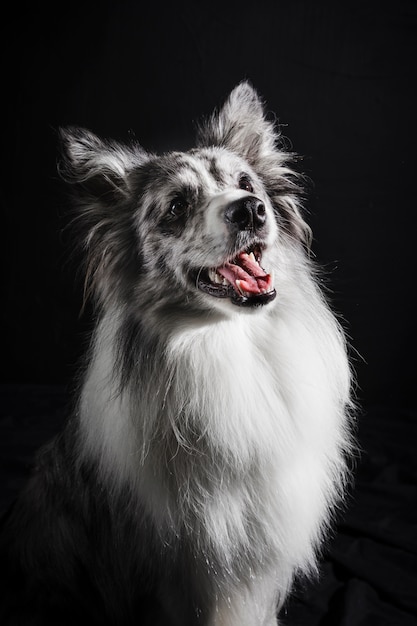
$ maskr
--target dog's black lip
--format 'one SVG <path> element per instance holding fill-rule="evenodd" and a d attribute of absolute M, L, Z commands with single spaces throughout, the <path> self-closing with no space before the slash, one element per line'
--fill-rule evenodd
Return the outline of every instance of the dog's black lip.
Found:
<path fill-rule="evenodd" d="M 257 307 L 265 305 L 274 300 L 277 294 L 275 288 L 271 291 L 263 294 L 259 294 L 248 297 L 243 296 L 239 295 L 234 289 L 231 298 L 231 302 L 237 306 L 246 307 Z"/>
<path fill-rule="evenodd" d="M 204 270 L 198 272 L 196 278 L 195 283 L 198 288 L 202 291 L 212 296 L 222 298 L 232 297 L 235 291 L 231 285 L 217 285 L 210 281 L 208 277 L 208 270 L 204 269 Z"/>

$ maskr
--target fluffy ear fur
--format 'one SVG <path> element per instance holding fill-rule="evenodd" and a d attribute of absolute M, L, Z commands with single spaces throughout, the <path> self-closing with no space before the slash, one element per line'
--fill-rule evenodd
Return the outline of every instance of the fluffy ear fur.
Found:
<path fill-rule="evenodd" d="M 76 199 L 77 213 L 75 223 L 80 225 L 81 239 L 84 248 L 86 261 L 85 297 L 94 294 L 99 302 L 111 296 L 108 285 L 120 283 L 117 275 L 120 270 L 125 276 L 131 266 L 137 263 L 137 252 L 131 226 L 133 210 L 131 199 L 133 179 L 132 171 L 148 159 L 147 153 L 138 145 L 125 146 L 114 142 L 104 141 L 86 129 L 72 127 L 60 129 L 62 152 L 59 171 L 63 178 L 71 184 L 73 193 Z M 108 280 L 109 274 L 113 275 L 112 280 Z"/>
<path fill-rule="evenodd" d="M 62 148 L 62 159 L 59 169 L 66 181 L 72 183 L 79 195 L 103 204 L 114 204 L 115 201 L 123 199 L 129 192 L 129 172 L 135 167 L 143 163 L 147 157 L 146 153 L 139 145 L 124 146 L 112 141 L 104 141 L 88 130 L 76 127 L 60 128 L 60 136 Z"/>
<path fill-rule="evenodd" d="M 204 146 L 213 145 L 225 147 L 241 156 L 253 166 L 261 159 L 275 151 L 275 145 L 277 137 L 273 124 L 265 119 L 263 105 L 256 91 L 246 81 L 239 84 L 233 89 L 223 107 L 208 120 L 205 125 L 199 128 L 198 144 Z"/>
<path fill-rule="evenodd" d="M 264 181 L 278 216 L 289 233 L 309 247 L 311 236 L 311 231 L 301 215 L 298 199 L 300 195 L 299 177 L 287 164 L 294 155 L 287 153 L 279 147 L 280 133 L 273 123 L 266 119 L 263 104 L 257 93 L 248 82 L 243 81 L 233 89 L 222 108 L 216 112 L 202 125 L 198 129 L 198 146 L 215 146 L 223 147 L 236 153 L 247 161 Z"/>

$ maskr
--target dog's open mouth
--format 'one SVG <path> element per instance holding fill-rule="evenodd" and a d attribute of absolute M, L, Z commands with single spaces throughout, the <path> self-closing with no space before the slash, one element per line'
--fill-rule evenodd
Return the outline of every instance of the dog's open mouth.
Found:
<path fill-rule="evenodd" d="M 230 298 L 232 303 L 241 306 L 258 306 L 266 304 L 276 298 L 276 293 L 273 283 L 273 277 L 261 267 L 261 251 L 259 247 L 238 253 L 233 259 L 218 267 L 202 270 L 197 277 L 197 284 L 198 288 L 212 296 L 222 298 Z"/>

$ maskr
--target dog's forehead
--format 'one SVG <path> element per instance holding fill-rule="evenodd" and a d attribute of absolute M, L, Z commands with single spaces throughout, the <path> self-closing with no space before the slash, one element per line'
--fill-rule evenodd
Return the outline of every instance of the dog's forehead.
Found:
<path fill-rule="evenodd" d="M 161 168 L 161 175 L 168 181 L 177 188 L 200 189 L 206 189 L 217 188 L 228 184 L 243 170 L 247 170 L 248 166 L 236 155 L 225 150 L 213 148 L 195 149 L 188 152 L 174 152 L 163 156 L 159 164 Z"/>
<path fill-rule="evenodd" d="M 198 188 L 211 186 L 212 182 L 212 177 L 210 174 L 210 163 L 205 159 L 200 157 L 196 154 L 186 153 L 180 153 L 177 160 L 178 166 L 175 175 L 175 179 L 181 187 Z"/>

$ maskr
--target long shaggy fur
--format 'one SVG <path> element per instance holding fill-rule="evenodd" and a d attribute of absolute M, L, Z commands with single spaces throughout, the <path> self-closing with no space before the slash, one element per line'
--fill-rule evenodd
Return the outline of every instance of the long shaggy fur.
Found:
<path fill-rule="evenodd" d="M 265 118 L 262 101 L 246 81 L 235 88 L 222 108 L 199 127 L 196 149 L 153 156 L 135 143 L 128 146 L 100 139 L 85 129 L 63 129 L 64 157 L 60 170 L 73 189 L 79 211 L 86 262 L 86 290 L 96 303 L 97 319 L 77 408 L 63 433 L 40 453 L 31 481 L 6 520 L 2 543 L 3 562 L 7 562 L 7 601 L 0 606 L 1 623 L 10 625 L 141 624 L 172 626 L 272 626 L 296 576 L 315 572 L 318 551 L 335 507 L 343 496 L 350 445 L 350 375 L 344 336 L 320 289 L 308 253 L 310 231 L 300 212 L 297 177 L 290 167 L 290 156 L 280 148 L 279 131 Z M 239 289 L 210 284 L 206 268 L 221 268 L 242 252 L 252 250 L 263 256 L 258 265 L 275 278 L 266 294 L 240 293 Z"/>

